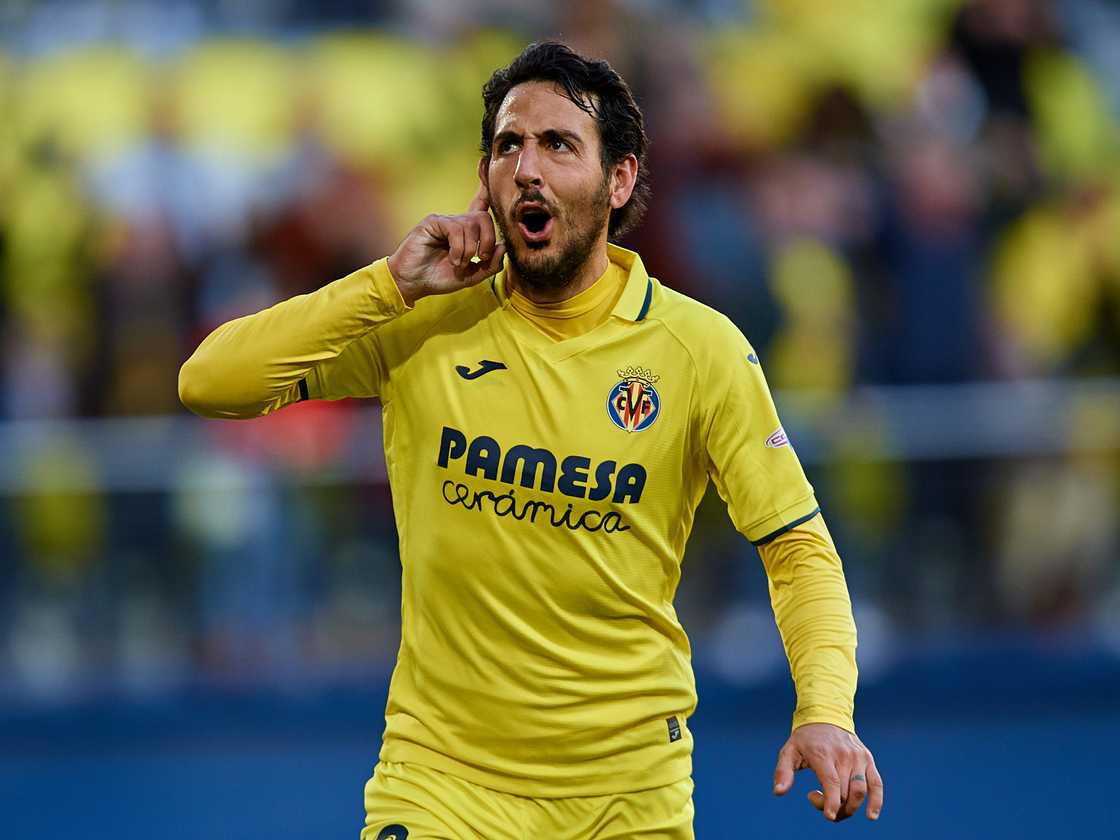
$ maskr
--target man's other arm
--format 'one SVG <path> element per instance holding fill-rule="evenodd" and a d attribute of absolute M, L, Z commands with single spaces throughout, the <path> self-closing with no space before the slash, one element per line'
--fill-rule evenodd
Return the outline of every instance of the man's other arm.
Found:
<path fill-rule="evenodd" d="M 872 756 L 855 735 L 853 708 L 857 677 L 855 655 L 856 633 L 841 561 L 821 517 L 814 494 L 780 422 L 756 354 L 741 333 L 725 317 L 714 320 L 701 346 L 707 349 L 705 435 L 710 473 L 738 530 L 759 548 L 768 578 L 772 604 L 798 694 L 792 732 L 780 754 L 774 781 L 774 793 L 785 794 L 797 769 L 812 767 L 824 789 L 812 793 L 809 800 L 831 820 L 845 819 L 867 799 L 869 816 L 877 818 L 882 802 L 882 784 Z"/>
<path fill-rule="evenodd" d="M 856 649 L 856 631 L 841 561 L 821 514 L 757 547 L 767 574 L 771 602 L 797 691 L 797 704 L 792 723 L 793 730 L 808 723 L 829 723 L 854 733 L 853 709 L 857 682 Z"/>
<path fill-rule="evenodd" d="M 821 514 L 758 547 L 768 577 L 771 601 L 798 695 L 792 734 L 780 752 L 774 778 L 774 792 L 781 796 L 791 788 L 795 771 L 809 766 L 817 775 L 823 789 L 810 792 L 809 800 L 831 820 L 842 820 L 854 814 L 866 800 L 868 818 L 877 819 L 882 808 L 884 787 L 873 756 L 856 734 L 852 715 L 857 677 L 855 656 L 856 632 L 841 561 Z"/>

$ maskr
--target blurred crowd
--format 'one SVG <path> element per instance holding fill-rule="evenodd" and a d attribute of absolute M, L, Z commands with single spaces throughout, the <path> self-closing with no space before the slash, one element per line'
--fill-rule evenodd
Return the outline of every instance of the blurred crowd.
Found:
<path fill-rule="evenodd" d="M 655 198 L 645 224 L 622 243 L 639 251 L 653 275 L 731 315 L 761 352 L 772 386 L 832 406 L 865 386 L 950 385 L 976 381 L 1118 377 L 1120 361 L 1120 8 L 1106 0 L 845 0 L 594 0 L 540 5 L 506 1 L 198 3 L 14 3 L 5 8 L 0 65 L 0 422 L 178 414 L 177 368 L 217 323 L 322 285 L 390 252 L 406 230 L 427 212 L 458 212 L 474 191 L 482 82 L 531 40 L 551 36 L 610 61 L 631 84 L 646 115 Z M 53 477 L 97 468 L 74 443 L 38 461 L 0 509 L 0 666 L 47 683 L 82 663 L 135 663 L 141 678 L 200 667 L 209 674 L 349 658 L 386 661 L 395 653 L 396 557 L 387 490 L 379 479 L 344 487 L 287 480 L 343 456 L 333 442 L 359 408 L 338 404 L 296 407 L 243 433 L 212 431 L 210 447 L 154 493 L 52 492 Z M 975 627 L 1076 627 L 1120 608 L 1120 463 L 1117 452 L 898 462 L 876 457 L 875 418 L 851 417 L 848 453 L 811 471 L 843 553 L 869 649 L 877 633 L 966 632 Z M 738 647 L 765 610 L 765 582 L 746 542 L 730 533 L 721 506 L 708 500 L 698 520 L 680 600 L 686 626 L 721 650 Z M 268 436 L 320 436 L 278 467 Z M 732 674 L 753 667 L 720 653 Z M 1086 423 L 1120 423 L 1087 411 Z"/>

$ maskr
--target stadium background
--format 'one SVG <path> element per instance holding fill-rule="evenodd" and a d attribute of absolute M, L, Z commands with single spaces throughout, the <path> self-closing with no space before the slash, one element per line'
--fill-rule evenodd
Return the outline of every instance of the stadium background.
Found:
<path fill-rule="evenodd" d="M 698 837 L 1046 838 L 1113 835 L 1120 708 L 1120 6 L 1108 0 L 844 0 L 597 0 L 535 5 L 510 0 L 54 2 L 0 3 L 0 795 L 4 838 L 356 837 L 362 787 L 377 753 L 384 689 L 398 641 L 399 570 L 375 404 L 305 404 L 259 421 L 224 424 L 193 419 L 177 404 L 176 371 L 201 338 L 220 321 L 315 288 L 385 253 L 427 211 L 458 212 L 473 191 L 481 82 L 531 39 L 552 35 L 612 62 L 632 84 L 648 117 L 655 196 L 647 224 L 627 241 L 662 280 L 729 313 L 755 342 L 844 557 L 861 635 L 857 721 L 888 782 L 883 820 L 827 827 L 803 800 L 806 778 L 787 802 L 770 796 L 772 761 L 787 732 L 792 693 L 755 551 L 731 530 L 718 499 L 707 499 L 690 544 L 678 606 L 693 641 L 702 702 L 695 718 Z"/>

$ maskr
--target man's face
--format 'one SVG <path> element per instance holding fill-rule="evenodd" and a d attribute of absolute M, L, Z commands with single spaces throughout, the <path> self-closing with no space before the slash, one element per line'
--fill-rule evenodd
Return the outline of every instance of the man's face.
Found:
<path fill-rule="evenodd" d="M 507 253 L 521 280 L 531 287 L 554 290 L 568 284 L 605 235 L 611 208 L 609 181 L 601 166 L 599 129 L 594 119 L 578 107 L 550 82 L 529 82 L 517 86 L 508 93 L 496 116 L 492 154 L 481 162 L 486 168 L 490 201 L 498 225 L 507 244 Z"/>

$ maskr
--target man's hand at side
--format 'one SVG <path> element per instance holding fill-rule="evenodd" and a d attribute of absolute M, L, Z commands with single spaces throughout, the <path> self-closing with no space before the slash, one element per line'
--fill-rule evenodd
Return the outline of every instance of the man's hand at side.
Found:
<path fill-rule="evenodd" d="M 797 727 L 780 751 L 774 777 L 774 794 L 782 796 L 791 788 L 795 771 L 807 768 L 813 769 L 823 789 L 808 793 L 809 801 L 830 820 L 840 821 L 856 813 L 866 798 L 868 819 L 878 819 L 882 808 L 884 787 L 872 755 L 856 735 L 832 724 L 814 723 Z"/>
<path fill-rule="evenodd" d="M 423 296 L 453 292 L 476 284 L 500 270 L 505 252 L 505 245 L 497 243 L 493 221 L 488 212 L 489 205 L 485 187 L 480 187 L 465 213 L 457 216 L 429 215 L 409 232 L 388 260 L 388 267 L 406 302 L 410 305 Z M 471 262 L 476 255 L 479 261 Z"/>

